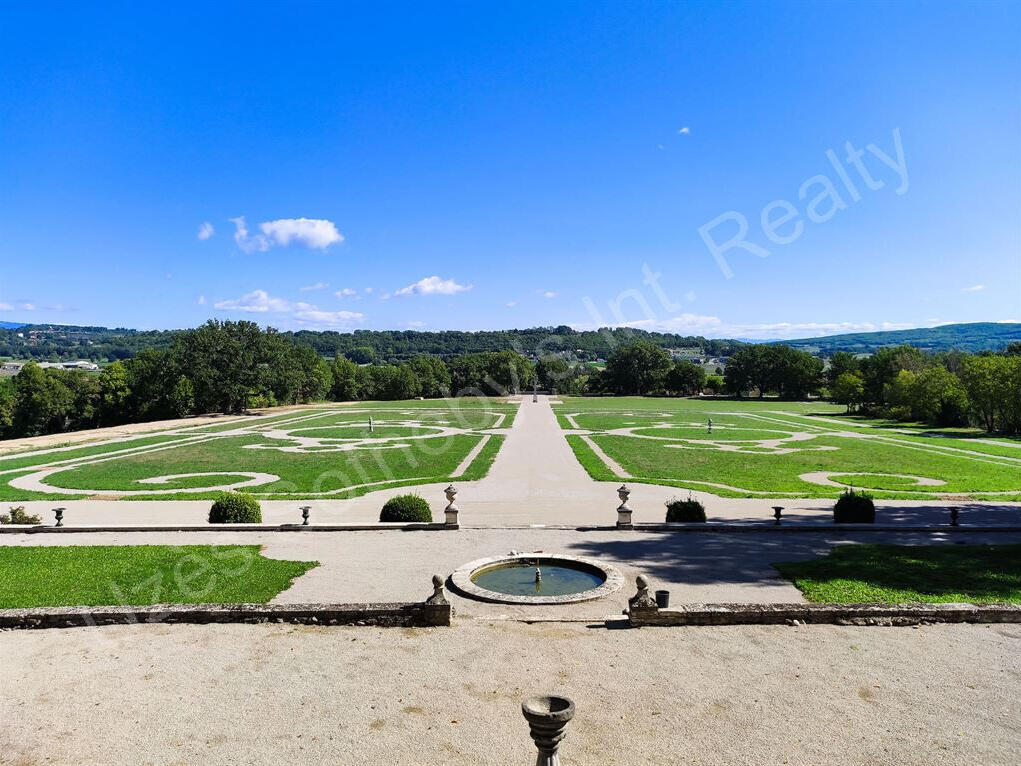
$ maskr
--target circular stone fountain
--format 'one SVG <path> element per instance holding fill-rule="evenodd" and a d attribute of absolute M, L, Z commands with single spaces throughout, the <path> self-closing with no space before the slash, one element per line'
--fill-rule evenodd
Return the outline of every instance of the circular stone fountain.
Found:
<path fill-rule="evenodd" d="M 497 603 L 547 605 L 577 602 L 597 599 L 619 590 L 623 583 L 623 576 L 613 567 L 589 559 L 567 555 L 532 553 L 490 557 L 470 562 L 454 572 L 451 577 L 452 584 L 465 595 L 480 600 Z"/>

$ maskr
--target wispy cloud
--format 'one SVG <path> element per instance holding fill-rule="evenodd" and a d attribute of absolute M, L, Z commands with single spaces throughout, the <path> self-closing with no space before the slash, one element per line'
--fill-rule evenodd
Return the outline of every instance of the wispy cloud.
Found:
<path fill-rule="evenodd" d="M 504 305 L 508 308 L 511 308 L 517 305 L 517 301 L 511 300 L 513 301 L 509 301 Z"/>
<path fill-rule="evenodd" d="M 218 301 L 213 305 L 216 309 L 225 311 L 262 314 L 274 314 L 283 319 L 290 319 L 301 325 L 310 326 L 345 328 L 362 321 L 365 317 L 363 313 L 348 311 L 322 311 L 318 306 L 304 302 L 293 302 L 286 299 L 271 296 L 266 290 L 258 289 L 242 296 L 238 299 Z"/>
<path fill-rule="evenodd" d="M 328 283 L 322 282 L 318 282 L 313 284 L 300 287 L 299 291 L 303 292 L 307 292 L 323 290 L 329 287 Z"/>
<path fill-rule="evenodd" d="M 14 303 L 0 302 L 0 311 L 12 311 L 16 310 L 25 311 L 32 311 L 36 310 L 36 305 L 31 302 L 22 301 Z M 64 306 L 47 306 L 46 308 L 51 310 L 60 311 L 64 310 Z"/>
<path fill-rule="evenodd" d="M 549 290 L 540 290 L 539 293 L 542 297 L 548 299 L 552 299 L 556 298 L 559 294 L 555 291 Z"/>
<path fill-rule="evenodd" d="M 205 295 L 199 295 L 195 301 L 197 305 L 206 305 L 207 301 Z"/>
<path fill-rule="evenodd" d="M 934 326 L 945 323 L 937 320 L 909 323 L 884 321 L 880 322 L 851 322 L 847 321 L 819 322 L 735 323 L 725 321 L 717 316 L 683 313 L 666 319 L 652 319 L 618 322 L 611 326 L 630 327 L 643 330 L 698 335 L 720 338 L 745 338 L 761 340 L 779 340 L 849 333 L 883 331 L 906 329 L 922 326 Z M 577 329 L 596 329 L 596 323 L 578 323 L 571 325 Z M 605 322 L 598 326 L 606 326 Z"/>
<path fill-rule="evenodd" d="M 8 303 L 0 302 L 0 311 L 14 311 L 14 306 Z"/>
<path fill-rule="evenodd" d="M 340 298 L 351 297 L 357 295 L 357 291 L 353 289 L 349 288 L 344 288 L 334 292 L 334 297 Z"/>
<path fill-rule="evenodd" d="M 201 241 L 207 240 L 214 236 L 215 232 L 213 224 L 209 222 L 204 222 L 199 225 L 197 232 L 197 239 Z"/>
<path fill-rule="evenodd" d="M 678 134 L 683 135 L 690 135 L 691 131 L 690 127 L 686 126 L 682 126 L 678 131 Z"/>
<path fill-rule="evenodd" d="M 305 218 L 285 219 L 263 222 L 258 225 L 260 233 L 250 234 L 244 216 L 229 219 L 235 226 L 234 240 L 238 247 L 246 253 L 264 252 L 276 246 L 286 247 L 293 243 L 312 249 L 324 250 L 333 244 L 341 242 L 345 239 L 333 222 L 323 219 L 311 219 Z"/>
<path fill-rule="evenodd" d="M 981 284 L 977 284 L 972 286 L 963 288 L 962 289 L 963 292 L 979 292 L 985 289 L 985 285 Z"/>
<path fill-rule="evenodd" d="M 421 295 L 451 295 L 471 290 L 474 285 L 463 285 L 452 279 L 443 279 L 434 275 L 422 279 L 417 282 L 395 291 L 393 295 L 398 296 Z"/>

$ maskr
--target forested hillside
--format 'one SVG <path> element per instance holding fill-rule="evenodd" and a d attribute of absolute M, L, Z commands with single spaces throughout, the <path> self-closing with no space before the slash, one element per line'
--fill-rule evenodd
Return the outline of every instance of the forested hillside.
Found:
<path fill-rule="evenodd" d="M 726 355 L 744 344 L 729 340 L 712 340 L 701 337 L 647 332 L 625 328 L 578 331 L 566 326 L 496 331 L 437 331 L 357 330 L 353 332 L 315 331 L 284 332 L 279 335 L 312 348 L 324 357 L 345 356 L 361 363 L 376 361 L 403 361 L 422 353 L 442 356 L 469 353 L 513 350 L 528 356 L 565 352 L 580 360 L 604 358 L 622 344 L 646 339 L 662 348 L 688 348 L 710 356 Z M 54 361 L 85 359 L 100 362 L 132 358 L 143 348 L 168 349 L 183 330 L 151 331 L 53 325 L 26 325 L 18 328 L 0 329 L 0 356 L 23 360 Z"/>

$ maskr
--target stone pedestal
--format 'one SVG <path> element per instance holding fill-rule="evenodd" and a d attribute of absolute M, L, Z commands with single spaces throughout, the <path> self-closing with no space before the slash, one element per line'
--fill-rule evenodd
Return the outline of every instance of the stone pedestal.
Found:
<path fill-rule="evenodd" d="M 559 766 L 560 762 L 558 751 L 561 742 L 566 735 L 566 726 L 576 713 L 574 703 L 568 698 L 553 696 L 539 696 L 522 700 L 522 712 L 529 725 L 531 736 L 538 750 L 536 766 Z"/>

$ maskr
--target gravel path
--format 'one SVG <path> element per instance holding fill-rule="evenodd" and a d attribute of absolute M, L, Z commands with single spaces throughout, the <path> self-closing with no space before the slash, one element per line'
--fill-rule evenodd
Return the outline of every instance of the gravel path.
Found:
<path fill-rule="evenodd" d="M 1021 759 L 1021 726 L 1016 711 L 1021 682 L 1021 626 L 935 626 L 910 629 L 815 626 L 608 630 L 600 626 L 497 623 L 466 623 L 451 629 L 316 628 L 287 626 L 139 626 L 0 633 L 0 764 L 119 764 L 530 764 L 535 756 L 518 704 L 524 695 L 553 691 L 573 697 L 579 710 L 562 749 L 564 766 L 634 764 L 756 764 L 945 766 L 1017 764 Z"/>

